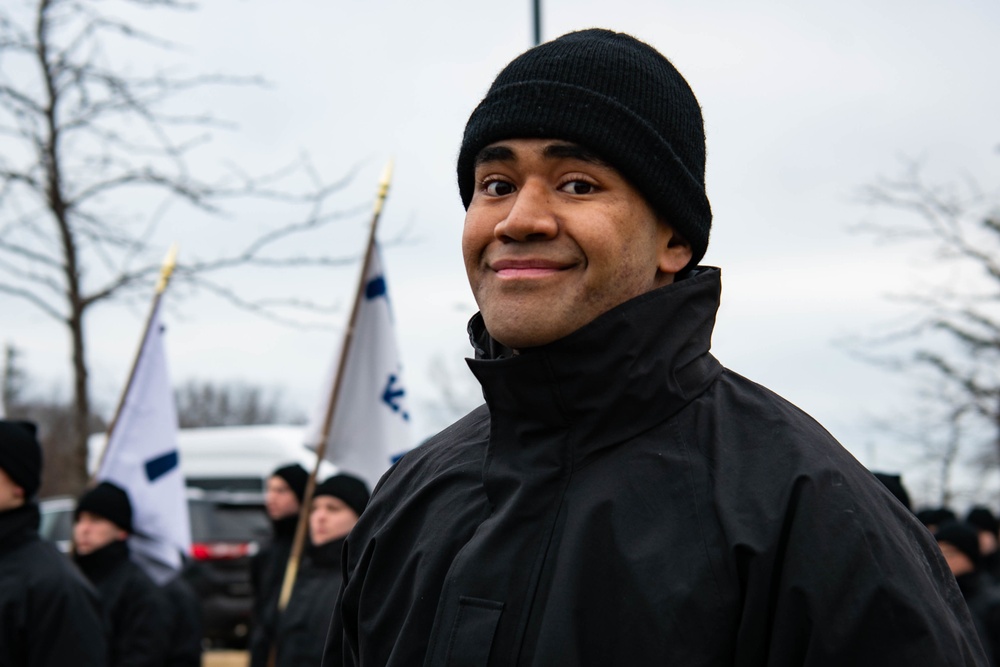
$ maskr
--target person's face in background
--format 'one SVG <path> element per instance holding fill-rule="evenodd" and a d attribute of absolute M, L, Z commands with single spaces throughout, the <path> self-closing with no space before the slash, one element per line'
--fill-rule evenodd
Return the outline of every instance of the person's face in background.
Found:
<path fill-rule="evenodd" d="M 952 573 L 957 577 L 975 571 L 975 566 L 971 559 L 963 552 L 948 542 L 939 540 L 938 544 Z"/>
<path fill-rule="evenodd" d="M 265 506 L 268 516 L 273 520 L 279 520 L 297 514 L 300 508 L 300 503 L 294 492 L 284 479 L 275 475 L 268 479 L 265 492 Z"/>
<path fill-rule="evenodd" d="M 124 540 L 129 536 L 127 532 L 108 519 L 86 511 L 81 511 L 73 526 L 73 543 L 74 551 L 80 555 L 87 555 L 118 540 Z"/>
<path fill-rule="evenodd" d="M 338 498 L 326 494 L 313 498 L 309 521 L 310 538 L 313 544 L 320 545 L 347 535 L 357 522 L 359 517 L 348 505 Z"/>
<path fill-rule="evenodd" d="M 25 501 L 25 496 L 23 488 L 16 484 L 2 468 L 0 468 L 0 511 L 5 511 L 17 508 L 23 505 Z"/>

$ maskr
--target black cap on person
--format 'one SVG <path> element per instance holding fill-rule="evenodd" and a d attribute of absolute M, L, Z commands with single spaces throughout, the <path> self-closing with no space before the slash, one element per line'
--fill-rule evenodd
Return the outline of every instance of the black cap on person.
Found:
<path fill-rule="evenodd" d="M 335 497 L 345 502 L 359 517 L 367 505 L 370 495 L 367 485 L 360 479 L 351 475 L 342 473 L 330 477 L 317 486 L 314 493 L 314 497 L 326 495 Z"/>
<path fill-rule="evenodd" d="M 108 520 L 127 532 L 132 533 L 133 529 L 132 521 L 133 517 L 132 506 L 127 492 L 120 487 L 110 482 L 103 481 L 83 494 L 78 501 L 74 515 L 74 520 L 78 519 L 80 513 L 85 511 Z"/>
<path fill-rule="evenodd" d="M 306 485 L 310 474 L 299 464 L 290 464 L 277 468 L 272 474 L 272 476 L 277 476 L 286 482 L 296 496 L 300 504 L 304 497 Z"/>
<path fill-rule="evenodd" d="M 34 422 L 0 419 L 0 466 L 16 485 L 22 488 L 26 499 L 30 499 L 35 496 L 41 484 L 42 452 L 36 436 L 37 430 Z"/>
<path fill-rule="evenodd" d="M 985 531 L 997 536 L 1000 531 L 1000 523 L 991 510 L 984 506 L 976 506 L 971 509 L 966 518 L 967 523 L 971 524 L 981 531 Z"/>

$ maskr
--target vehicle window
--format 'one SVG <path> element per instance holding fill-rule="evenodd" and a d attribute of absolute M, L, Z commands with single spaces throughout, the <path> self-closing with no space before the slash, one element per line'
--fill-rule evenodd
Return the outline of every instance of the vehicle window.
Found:
<path fill-rule="evenodd" d="M 62 541 L 72 539 L 72 534 L 73 512 L 70 508 L 65 510 L 41 513 L 39 529 L 39 534 L 46 539 L 53 541 Z"/>
<path fill-rule="evenodd" d="M 264 480 L 260 477 L 244 478 L 222 477 L 224 478 L 201 477 L 187 479 L 187 485 L 191 487 L 204 489 L 210 491 L 239 491 L 260 492 L 264 492 Z"/>
<path fill-rule="evenodd" d="M 192 538 L 193 542 L 228 542 L 258 541 L 267 538 L 271 531 L 269 520 L 262 506 L 203 502 L 190 502 L 190 511 Z"/>

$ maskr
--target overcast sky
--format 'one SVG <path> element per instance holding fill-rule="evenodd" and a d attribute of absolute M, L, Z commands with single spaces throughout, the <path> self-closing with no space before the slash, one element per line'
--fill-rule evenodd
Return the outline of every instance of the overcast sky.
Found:
<path fill-rule="evenodd" d="M 1000 4 L 994 1 L 848 0 L 836 3 L 543 0 L 543 37 L 594 26 L 629 32 L 660 49 L 688 79 L 704 110 L 708 147 L 707 186 L 715 217 L 705 263 L 723 267 L 723 302 L 712 350 L 725 365 L 781 393 L 818 419 L 867 466 L 902 469 L 914 455 L 871 428 L 872 416 L 895 414 L 906 406 L 901 379 L 852 360 L 835 341 L 869 332 L 892 316 L 884 296 L 916 285 L 932 266 L 910 251 L 884 247 L 848 228 L 879 215 L 857 202 L 857 190 L 878 177 L 899 174 L 901 157 L 923 159 L 932 178 L 972 175 L 987 189 L 1000 184 L 1000 84 L 996 73 Z M 462 382 L 466 321 L 476 311 L 460 258 L 459 239 L 464 214 L 455 187 L 454 162 L 465 121 L 499 70 L 532 42 L 530 2 L 471 3 L 455 0 L 393 1 L 211 0 L 198 13 L 157 17 L 153 27 L 183 45 L 186 61 L 205 70 L 262 75 L 273 84 L 268 90 L 231 90 L 199 98 L 195 104 L 239 123 L 239 132 L 218 135 L 203 159 L 234 162 L 257 172 L 307 152 L 322 175 L 332 180 L 357 167 L 357 175 L 341 197 L 345 208 L 369 202 L 384 163 L 394 157 L 397 167 L 379 237 L 405 239 L 384 252 L 418 440 L 443 425 L 428 405 L 439 397 L 429 378 L 432 364 L 441 363 Z M 205 298 L 172 305 L 168 351 L 174 379 L 236 379 L 284 388 L 289 401 L 311 412 L 338 333 L 275 326 Z M 96 310 L 88 328 L 93 391 L 101 403 L 113 406 L 130 363 L 145 310 Z M 24 349 L 29 370 L 53 384 L 63 378 L 69 352 L 65 334 L 42 315 L 0 296 L 3 315 L 0 337 Z M 163 225 L 163 251 L 173 239 L 189 257 L 236 246 L 242 224 L 254 230 L 269 222 L 248 217 L 214 230 L 190 231 L 177 219 Z M 283 288 L 346 304 L 357 270 L 330 272 L 328 285 L 282 283 Z M 359 252 L 368 216 L 358 214 L 324 238 L 334 255 Z"/>

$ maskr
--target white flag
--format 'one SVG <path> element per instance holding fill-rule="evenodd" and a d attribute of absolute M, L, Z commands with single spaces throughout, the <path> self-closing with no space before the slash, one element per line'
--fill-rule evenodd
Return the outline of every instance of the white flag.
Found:
<path fill-rule="evenodd" d="M 400 360 L 395 339 L 389 295 L 377 245 L 373 244 L 353 336 L 347 355 L 347 361 L 325 455 L 340 471 L 361 477 L 372 488 L 390 465 L 411 447 L 410 421 Z M 321 421 L 325 411 L 321 408 L 310 430 L 310 443 L 319 442 Z M 336 358 L 328 378 L 325 396 L 329 396 L 338 364 Z"/>
<path fill-rule="evenodd" d="M 167 368 L 163 339 L 164 331 L 157 304 L 141 347 L 134 374 L 109 440 L 97 479 L 114 483 L 127 491 L 132 504 L 134 533 L 129 541 L 133 557 L 157 583 L 163 583 L 179 571 L 182 563 L 181 553 L 188 553 L 191 545 L 190 522 L 177 442 L 178 419 Z"/>

